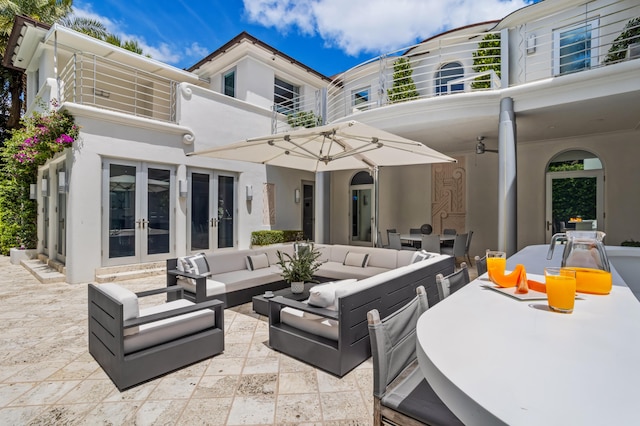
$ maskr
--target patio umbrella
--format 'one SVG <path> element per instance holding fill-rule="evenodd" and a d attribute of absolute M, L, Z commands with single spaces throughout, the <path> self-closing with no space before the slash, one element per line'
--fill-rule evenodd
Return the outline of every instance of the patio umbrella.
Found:
<path fill-rule="evenodd" d="M 237 160 L 316 172 L 321 172 L 367 168 L 373 172 L 377 200 L 377 181 L 378 167 L 454 162 L 454 159 L 430 148 L 419 142 L 401 137 L 396 135 L 356 121 L 349 121 L 249 139 L 215 148 L 188 154 L 208 156 L 221 159 Z M 373 233 L 374 243 L 377 238 L 378 214 L 376 202 Z"/>

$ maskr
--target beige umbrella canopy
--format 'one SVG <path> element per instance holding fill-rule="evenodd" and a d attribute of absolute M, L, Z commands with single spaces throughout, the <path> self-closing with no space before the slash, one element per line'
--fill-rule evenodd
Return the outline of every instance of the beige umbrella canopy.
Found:
<path fill-rule="evenodd" d="M 192 153 L 188 155 L 203 155 L 223 159 L 238 160 L 317 172 L 368 168 L 373 169 L 377 166 L 394 166 L 448 162 L 454 162 L 455 160 L 418 142 L 395 135 L 355 121 L 339 123 L 255 138 L 211 149 Z"/>
<path fill-rule="evenodd" d="M 373 171 L 376 196 L 377 200 L 377 179 L 378 167 L 454 162 L 456 160 L 430 148 L 419 142 L 401 137 L 396 135 L 356 121 L 350 121 L 249 139 L 215 148 L 188 154 L 189 155 L 201 155 L 221 159 L 237 160 L 316 172 L 358 169 L 366 168 Z M 377 211 L 374 217 L 373 238 L 377 240 L 378 216 Z"/>

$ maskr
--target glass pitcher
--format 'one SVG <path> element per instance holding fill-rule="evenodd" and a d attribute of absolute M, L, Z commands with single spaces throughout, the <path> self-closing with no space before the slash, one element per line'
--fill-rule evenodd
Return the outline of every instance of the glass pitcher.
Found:
<path fill-rule="evenodd" d="M 610 267 L 607 255 L 602 241 L 606 234 L 600 231 L 567 231 L 564 233 L 553 234 L 547 256 L 548 260 L 552 259 L 553 253 L 557 242 L 565 241 L 565 245 L 562 260 L 561 266 L 566 267 L 575 267 L 597 269 L 610 272 Z"/>

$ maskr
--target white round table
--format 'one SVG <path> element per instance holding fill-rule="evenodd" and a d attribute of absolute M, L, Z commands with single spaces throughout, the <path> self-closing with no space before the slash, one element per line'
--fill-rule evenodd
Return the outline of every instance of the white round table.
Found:
<path fill-rule="evenodd" d="M 520 301 L 481 286 L 489 282 L 477 279 L 424 313 L 417 323 L 417 352 L 421 370 L 438 395 L 463 422 L 470 425 L 538 425 L 571 424 L 575 425 L 640 424 L 637 392 L 640 386 L 640 304 L 626 285 L 614 285 L 610 296 L 584 295 L 582 300 L 576 300 L 573 314 L 561 314 L 548 311 L 546 300 Z M 529 278 L 543 281 L 543 277 L 529 274 Z"/>

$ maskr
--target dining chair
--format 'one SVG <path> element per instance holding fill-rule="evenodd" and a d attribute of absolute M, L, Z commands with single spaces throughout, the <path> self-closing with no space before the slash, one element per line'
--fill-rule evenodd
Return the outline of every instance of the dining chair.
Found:
<path fill-rule="evenodd" d="M 457 235 L 457 230 L 452 228 L 446 228 L 442 230 L 442 234 L 445 235 L 453 235 L 453 236 Z M 444 247 L 452 247 L 453 245 L 453 241 L 445 241 L 440 244 Z"/>
<path fill-rule="evenodd" d="M 437 425 L 458 425 L 462 424 L 436 394 L 429 383 L 425 380 L 417 361 L 416 346 L 416 328 L 418 319 L 428 308 L 428 301 L 424 286 L 418 286 L 416 290 L 417 296 L 406 305 L 382 319 L 377 309 L 369 310 L 367 317 L 373 364 L 373 388 L 374 404 L 373 425 L 378 426 L 385 424 L 418 425 L 422 424 Z"/>
<path fill-rule="evenodd" d="M 441 301 L 469 283 L 470 280 L 467 263 L 462 262 L 459 270 L 445 277 L 441 274 L 436 274 L 436 282 L 440 301 Z"/>
<path fill-rule="evenodd" d="M 487 270 L 486 255 L 481 258 L 480 257 L 476 255 L 474 259 L 475 260 L 475 264 L 477 271 L 477 275 L 480 276 L 487 272 Z"/>
<path fill-rule="evenodd" d="M 420 228 L 410 228 L 410 232 L 409 230 L 410 235 L 421 235 L 421 231 Z M 412 240 L 411 245 L 417 249 L 420 249 L 420 241 L 413 241 Z"/>
<path fill-rule="evenodd" d="M 411 246 L 406 246 L 402 245 L 400 235 L 400 233 L 394 233 L 392 232 L 388 234 L 389 242 L 389 248 L 399 250 L 417 250 L 417 249 Z"/>
<path fill-rule="evenodd" d="M 440 236 L 435 234 L 427 235 L 422 233 L 421 248 L 422 250 L 433 253 L 441 253 Z"/>
<path fill-rule="evenodd" d="M 441 254 L 447 254 L 456 258 L 465 257 L 466 242 L 468 238 L 468 233 L 460 234 L 456 236 L 452 247 L 445 247 L 447 246 L 441 248 Z"/>
<path fill-rule="evenodd" d="M 469 252 L 470 247 L 472 238 L 474 231 L 469 231 L 468 234 L 467 240 L 465 246 L 465 255 L 466 257 L 469 261 L 469 265 L 473 265 L 473 264 L 470 257 Z"/>

